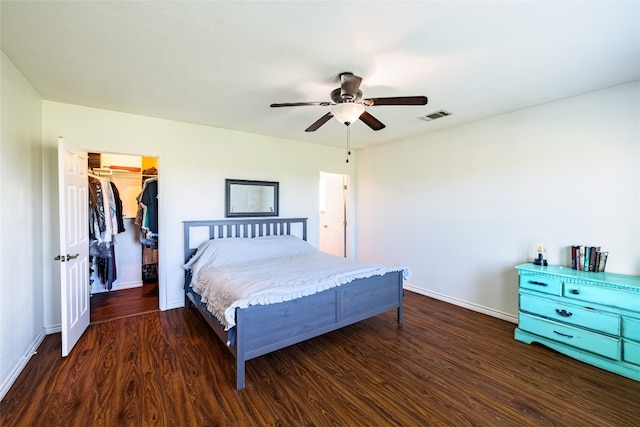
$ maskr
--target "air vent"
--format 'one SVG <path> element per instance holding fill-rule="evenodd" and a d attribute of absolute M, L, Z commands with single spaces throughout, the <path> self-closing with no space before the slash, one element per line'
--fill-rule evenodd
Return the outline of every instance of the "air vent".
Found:
<path fill-rule="evenodd" d="M 430 114 L 424 116 L 418 118 L 425 121 L 430 121 L 444 117 L 452 115 L 452 113 L 445 110 L 440 110 Z"/>

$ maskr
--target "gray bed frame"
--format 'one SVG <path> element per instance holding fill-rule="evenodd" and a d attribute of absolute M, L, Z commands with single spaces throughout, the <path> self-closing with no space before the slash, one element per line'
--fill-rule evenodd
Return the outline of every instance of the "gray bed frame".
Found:
<path fill-rule="evenodd" d="M 358 279 L 344 285 L 301 298 L 276 304 L 251 306 L 236 309 L 236 326 L 226 331 L 214 316 L 210 314 L 190 287 L 191 277 L 188 270 L 185 277 L 185 308 L 195 307 L 236 359 L 236 387 L 238 391 L 245 387 L 245 365 L 246 361 L 380 314 L 389 310 L 397 309 L 397 320 L 400 325 L 403 319 L 403 281 L 401 272 L 393 272 L 365 279 Z M 184 221 L 184 247 L 185 263 L 194 255 L 198 245 L 191 242 L 197 228 L 201 232 L 208 229 L 208 239 L 229 238 L 249 238 L 273 235 L 294 235 L 307 240 L 307 218 L 217 220 L 205 221 Z"/>

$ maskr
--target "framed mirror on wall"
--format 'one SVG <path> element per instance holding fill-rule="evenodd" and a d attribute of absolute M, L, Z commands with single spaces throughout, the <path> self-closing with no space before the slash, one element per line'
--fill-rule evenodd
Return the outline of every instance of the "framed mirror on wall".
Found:
<path fill-rule="evenodd" d="M 278 216 L 279 194 L 279 183 L 270 181 L 260 181 L 229 179 L 225 179 L 225 217 L 246 217 L 269 216 Z"/>

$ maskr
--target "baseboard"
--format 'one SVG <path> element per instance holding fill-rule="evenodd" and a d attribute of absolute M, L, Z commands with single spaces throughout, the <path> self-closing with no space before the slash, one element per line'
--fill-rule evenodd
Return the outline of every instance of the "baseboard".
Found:
<path fill-rule="evenodd" d="M 168 302 L 166 308 L 164 309 L 161 308 L 162 311 L 167 310 L 169 310 L 179 308 L 184 308 L 185 304 L 184 303 L 184 299 L 183 299 L 176 301 Z"/>
<path fill-rule="evenodd" d="M 476 304 L 465 301 L 445 295 L 413 286 L 409 284 L 405 283 L 403 287 L 407 290 L 442 301 L 474 311 L 517 324 L 518 322 L 518 317 L 510 314 Z"/>
<path fill-rule="evenodd" d="M 45 326 L 45 334 L 48 335 L 54 334 L 57 333 L 61 333 L 61 324 L 57 324 L 55 325 L 49 326 Z"/>
<path fill-rule="evenodd" d="M 46 335 L 44 328 L 40 333 L 35 339 L 25 356 L 20 360 L 7 379 L 0 387 L 0 400 L 4 399 L 5 396 L 8 392 L 13 384 L 24 369 L 32 356 L 36 354 L 38 348 L 44 339 Z"/>
<path fill-rule="evenodd" d="M 141 281 L 133 281 L 135 282 L 130 282 L 118 284 L 113 284 L 112 289 L 112 291 L 128 289 L 140 287 L 141 287 L 145 284 Z"/>
<path fill-rule="evenodd" d="M 143 281 L 132 281 L 134 282 L 118 283 L 113 283 L 111 290 L 105 288 L 103 289 L 93 289 L 90 295 L 96 295 L 104 293 L 140 287 L 144 285 Z"/>

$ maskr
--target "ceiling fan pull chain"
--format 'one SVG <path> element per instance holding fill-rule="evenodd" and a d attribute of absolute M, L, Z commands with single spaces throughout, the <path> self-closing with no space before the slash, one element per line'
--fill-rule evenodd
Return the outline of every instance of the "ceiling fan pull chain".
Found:
<path fill-rule="evenodd" d="M 351 155 L 350 144 L 350 127 L 351 126 L 347 125 L 347 154 L 346 163 L 349 163 L 349 156 Z"/>

